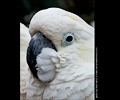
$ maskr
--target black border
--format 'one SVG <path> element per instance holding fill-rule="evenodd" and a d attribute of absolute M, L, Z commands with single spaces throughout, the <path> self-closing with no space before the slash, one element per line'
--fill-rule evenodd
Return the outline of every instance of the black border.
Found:
<path fill-rule="evenodd" d="M 1 78 L 0 82 L 1 90 L 1 99 L 8 100 L 19 100 L 20 98 L 20 39 L 19 16 L 19 2 L 14 1 L 2 1 L 1 5 L 4 5 L 2 6 L 1 7 L 1 11 L 0 20 L 1 18 L 0 26 L 1 32 L 0 30 L 1 37 L 0 41 L 1 45 L 0 50 L 1 56 L 0 54 L 1 60 L 0 58 L 1 63 L 0 68 L 1 66 L 1 72 L 0 74 Z"/>

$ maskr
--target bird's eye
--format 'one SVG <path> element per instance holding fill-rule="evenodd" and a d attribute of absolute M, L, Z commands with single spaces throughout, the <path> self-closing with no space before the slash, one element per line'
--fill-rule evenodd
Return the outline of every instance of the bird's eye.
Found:
<path fill-rule="evenodd" d="M 65 45 L 71 45 L 73 43 L 74 39 L 74 38 L 73 34 L 69 33 L 68 33 L 64 35 L 64 41 Z"/>

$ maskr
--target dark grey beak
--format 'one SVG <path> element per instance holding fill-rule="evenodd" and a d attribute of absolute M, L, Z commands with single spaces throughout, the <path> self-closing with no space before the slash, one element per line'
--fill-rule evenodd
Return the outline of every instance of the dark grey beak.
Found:
<path fill-rule="evenodd" d="M 39 55 L 41 53 L 42 49 L 48 47 L 54 49 L 56 52 L 57 50 L 52 42 L 48 39 L 41 33 L 40 32 L 36 32 L 31 39 L 31 40 L 28 47 L 27 52 L 27 62 L 30 69 L 33 75 L 38 79 L 36 67 L 35 68 L 36 63 L 36 59 L 37 55 Z"/>

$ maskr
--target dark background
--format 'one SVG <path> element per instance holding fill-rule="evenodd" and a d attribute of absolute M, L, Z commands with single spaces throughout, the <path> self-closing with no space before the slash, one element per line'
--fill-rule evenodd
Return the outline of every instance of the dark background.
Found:
<path fill-rule="evenodd" d="M 66 10 L 76 14 L 82 18 L 89 24 L 91 24 L 94 20 L 94 0 L 20 0 L 20 22 L 21 22 L 27 26 L 29 26 L 29 23 L 32 17 L 37 11 L 51 7 L 58 7 Z"/>

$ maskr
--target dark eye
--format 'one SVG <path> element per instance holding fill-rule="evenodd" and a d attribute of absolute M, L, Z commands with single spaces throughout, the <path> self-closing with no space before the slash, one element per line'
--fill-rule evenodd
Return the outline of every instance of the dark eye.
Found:
<path fill-rule="evenodd" d="M 67 42 L 71 42 L 73 39 L 73 37 L 72 36 L 68 36 L 66 39 Z"/>
<path fill-rule="evenodd" d="M 67 45 L 71 45 L 73 43 L 74 39 L 74 38 L 73 34 L 69 33 L 68 33 L 64 35 L 64 44 Z"/>

